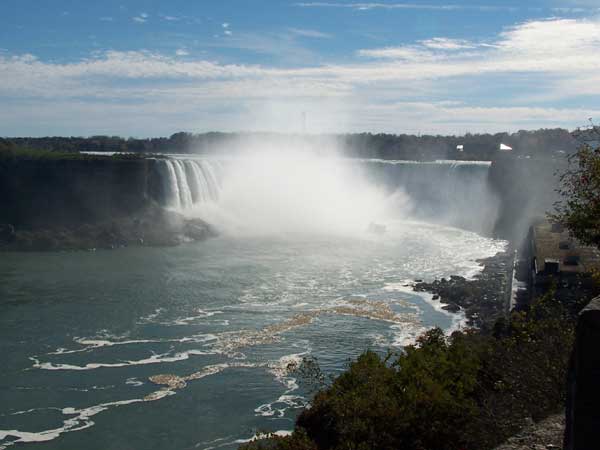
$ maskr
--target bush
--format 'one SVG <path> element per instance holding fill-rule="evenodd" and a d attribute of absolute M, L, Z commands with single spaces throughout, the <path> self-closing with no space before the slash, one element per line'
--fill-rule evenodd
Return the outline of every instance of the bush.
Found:
<path fill-rule="evenodd" d="M 558 191 L 561 196 L 561 200 L 555 204 L 556 212 L 550 215 L 551 219 L 564 225 L 574 237 L 583 243 L 600 248 L 600 148 L 596 145 L 600 137 L 600 127 L 594 127 L 585 133 L 580 133 L 581 145 L 575 154 L 569 157 L 569 168 L 560 176 L 560 187 Z"/>
<path fill-rule="evenodd" d="M 548 295 L 536 301 L 529 313 L 514 313 L 510 322 L 498 322 L 491 336 L 475 331 L 457 332 L 447 338 L 440 329 L 430 330 L 418 339 L 416 345 L 406 347 L 403 353 L 393 359 L 381 357 L 370 351 L 363 354 L 328 387 L 317 393 L 310 409 L 305 410 L 297 419 L 295 432 L 289 437 L 273 439 L 243 447 L 247 449 L 268 448 L 283 450 L 318 449 L 354 450 L 371 449 L 434 450 L 491 449 L 519 430 L 527 418 L 540 419 L 561 409 L 564 405 L 566 372 L 574 334 L 574 319 L 552 296 Z"/>

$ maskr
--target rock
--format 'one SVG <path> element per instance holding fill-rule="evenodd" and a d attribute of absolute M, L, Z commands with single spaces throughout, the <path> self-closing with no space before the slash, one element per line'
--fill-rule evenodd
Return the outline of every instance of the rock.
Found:
<path fill-rule="evenodd" d="M 537 423 L 530 422 L 526 420 L 524 424 L 524 429 L 519 434 L 508 439 L 505 443 L 494 450 L 525 450 L 540 449 L 538 450 L 560 449 L 563 437 L 564 427 L 564 414 L 551 416 Z M 589 447 L 589 450 L 596 447 Z"/>
<path fill-rule="evenodd" d="M 184 242 L 204 240 L 217 235 L 215 229 L 207 223 L 199 219 L 189 219 L 177 213 L 155 206 L 145 210 L 140 214 L 129 218 L 100 223 L 88 223 L 80 224 L 72 228 L 65 227 L 36 229 L 27 231 L 16 231 L 12 225 L 0 225 L 0 249 L 11 251 L 42 251 L 88 249 L 96 248 L 111 249 L 128 246 L 175 246 Z"/>
<path fill-rule="evenodd" d="M 193 240 L 198 241 L 204 240 L 210 237 L 215 235 L 215 233 L 211 226 L 205 222 L 199 219 L 192 219 L 194 220 L 187 221 L 184 226 L 184 234 Z"/>
<path fill-rule="evenodd" d="M 450 303 L 445 305 L 441 308 L 443 309 L 450 312 L 455 313 L 459 312 L 461 308 L 457 305 L 454 303 Z"/>
<path fill-rule="evenodd" d="M 445 304 L 444 309 L 451 312 L 465 311 L 469 325 L 479 327 L 493 324 L 496 319 L 506 315 L 508 307 L 508 294 L 505 287 L 512 274 L 512 259 L 515 253 L 509 250 L 492 257 L 477 261 L 484 266 L 484 269 L 472 279 L 468 280 L 463 277 L 455 275 L 428 283 L 415 279 L 414 291 L 429 292 L 433 294 L 433 299 Z"/>
<path fill-rule="evenodd" d="M 109 230 L 102 230 L 97 236 L 97 247 L 102 248 L 114 248 L 116 239 L 116 236 Z"/>
<path fill-rule="evenodd" d="M 168 386 L 171 389 L 181 389 L 186 387 L 186 383 L 185 379 L 176 375 L 172 374 L 162 374 L 160 375 L 156 375 L 149 377 L 150 381 L 156 384 Z"/>
<path fill-rule="evenodd" d="M 11 243 L 15 241 L 16 239 L 16 234 L 14 226 L 10 224 L 2 224 L 4 225 L 0 225 L 0 242 L 3 243 Z"/>

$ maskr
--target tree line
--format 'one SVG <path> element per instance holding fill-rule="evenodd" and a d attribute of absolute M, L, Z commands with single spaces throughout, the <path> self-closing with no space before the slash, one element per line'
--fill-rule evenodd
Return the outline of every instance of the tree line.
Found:
<path fill-rule="evenodd" d="M 324 144 L 333 144 L 343 150 L 348 157 L 412 160 L 453 159 L 476 160 L 488 160 L 493 159 L 502 143 L 513 148 L 513 154 L 526 155 L 533 157 L 551 157 L 564 153 L 574 153 L 578 143 L 567 129 L 556 129 L 522 130 L 514 133 L 470 134 L 459 136 L 359 133 L 328 135 L 290 135 L 274 133 L 226 133 L 218 132 L 198 133 L 179 132 L 168 137 L 146 138 L 125 138 L 117 136 L 65 137 L 26 137 L 0 138 L 0 150 L 8 145 L 39 150 L 67 152 L 93 151 L 98 152 L 163 153 L 211 153 L 234 148 L 243 150 L 244 142 L 251 140 L 269 139 L 273 142 L 307 142 L 316 149 L 328 147 Z"/>

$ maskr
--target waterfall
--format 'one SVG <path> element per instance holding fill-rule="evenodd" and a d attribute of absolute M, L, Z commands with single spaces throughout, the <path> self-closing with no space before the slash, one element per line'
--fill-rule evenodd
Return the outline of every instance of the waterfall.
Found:
<path fill-rule="evenodd" d="M 345 161 L 341 159 L 328 161 L 298 160 L 292 165 L 286 160 L 279 160 L 275 157 L 270 159 L 251 159 L 227 160 L 222 167 L 217 160 L 196 158 L 182 159 L 171 158 L 158 160 L 162 191 L 156 196 L 165 206 L 181 210 L 189 209 L 212 203 L 219 202 L 220 207 L 232 209 L 236 212 L 245 211 L 243 215 L 262 214 L 274 223 L 279 219 L 282 209 L 289 208 L 289 215 L 297 222 L 303 218 L 296 217 L 302 208 L 310 210 L 322 208 L 333 211 L 342 202 L 363 195 L 373 187 L 381 188 L 389 196 L 399 192 L 407 198 L 403 216 L 434 223 L 442 223 L 486 234 L 491 233 L 495 224 L 499 205 L 497 197 L 488 184 L 489 162 L 437 161 L 424 162 L 410 161 L 359 160 Z M 364 175 L 365 186 L 357 191 L 347 185 L 357 175 Z M 220 196 L 222 178 L 227 177 L 227 197 Z M 347 220 L 351 221 L 360 214 L 360 208 L 349 214 Z M 300 199 L 306 202 L 297 208 L 293 207 Z M 299 169 L 304 170 L 303 178 L 296 175 Z M 360 169 L 355 174 L 351 167 Z M 247 211 L 248 205 L 252 205 L 252 211 Z M 326 200 L 333 195 L 335 200 Z M 307 181 L 316 178 L 315 182 Z"/>
<path fill-rule="evenodd" d="M 179 209 L 187 209 L 208 202 L 216 202 L 218 199 L 220 186 L 215 163 L 209 161 L 199 160 L 187 160 L 165 159 L 160 161 L 159 169 L 163 183 L 164 194 L 163 195 L 163 204 L 166 206 Z"/>
<path fill-rule="evenodd" d="M 181 208 L 188 208 L 192 206 L 192 198 L 190 189 L 188 181 L 184 167 L 184 162 L 176 160 L 173 163 L 175 170 L 177 178 L 177 183 L 179 188 L 180 200 L 180 204 Z"/>
<path fill-rule="evenodd" d="M 163 177 L 162 176 L 165 191 L 164 200 L 164 204 L 175 208 L 180 208 L 180 196 L 176 172 L 173 163 L 165 159 L 160 166 Z"/>
<path fill-rule="evenodd" d="M 455 226 L 486 234 L 491 232 L 496 221 L 499 201 L 488 182 L 490 163 L 475 161 L 433 161 L 429 162 L 401 161 L 363 160 L 362 163 L 369 167 L 368 173 L 372 181 L 383 185 L 389 190 L 400 189 L 409 196 L 413 205 L 412 214 L 420 219 L 428 221 L 439 221 Z"/>

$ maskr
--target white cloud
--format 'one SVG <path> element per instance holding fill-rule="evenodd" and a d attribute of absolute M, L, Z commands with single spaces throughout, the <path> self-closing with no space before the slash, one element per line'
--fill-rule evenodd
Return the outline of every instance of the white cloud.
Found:
<path fill-rule="evenodd" d="M 308 29 L 289 28 L 289 31 L 293 34 L 297 36 L 311 38 L 323 38 L 327 39 L 332 37 L 332 35 L 327 33 L 321 32 L 316 30 Z"/>
<path fill-rule="evenodd" d="M 490 11 L 488 12 L 503 11 L 516 11 L 520 8 L 505 6 L 475 5 L 445 4 L 409 3 L 390 3 L 376 2 L 354 3 L 322 2 L 301 2 L 294 4 L 297 6 L 311 8 L 344 8 L 362 11 L 378 9 L 391 10 L 435 10 L 446 11 L 467 10 Z"/>
<path fill-rule="evenodd" d="M 137 23 L 145 23 L 149 17 L 150 16 L 146 13 L 142 12 L 137 16 L 132 17 L 132 20 Z"/>
<path fill-rule="evenodd" d="M 410 46 L 389 47 L 359 50 L 359 56 L 385 60 L 381 62 L 359 62 L 343 65 L 326 65 L 285 69 L 252 65 L 225 65 L 207 61 L 179 62 L 159 54 L 150 52 L 107 52 L 79 62 L 67 64 L 44 63 L 29 55 L 0 59 L 5 74 L 47 72 L 71 76 L 94 76 L 140 78 L 193 78 L 262 75 L 285 77 L 290 76 L 307 76 L 356 82 L 362 80 L 366 82 L 381 80 L 403 80 L 452 77 L 463 75 L 540 72 L 556 75 L 596 74 L 600 68 L 600 59 L 594 57 L 600 50 L 600 21 L 558 19 L 554 20 L 528 22 L 510 28 L 501 33 L 497 40 L 482 46 L 474 44 L 459 44 L 449 39 L 437 38 Z M 465 51 L 455 48 L 463 46 Z"/>
<path fill-rule="evenodd" d="M 461 7 L 457 5 L 435 5 L 407 3 L 347 3 L 325 2 L 302 2 L 300 3 L 296 3 L 296 6 L 307 7 L 345 8 L 360 10 L 381 9 L 447 9 L 445 10 L 454 9 L 460 9 Z"/>
<path fill-rule="evenodd" d="M 411 61 L 422 61 L 433 58 L 433 54 L 425 49 L 412 46 L 400 46 L 398 47 L 387 47 L 371 49 L 362 49 L 357 52 L 358 55 L 364 57 L 378 59 L 387 59 Z"/>
<path fill-rule="evenodd" d="M 509 28 L 502 32 L 495 41 L 490 43 L 468 44 L 462 49 L 440 45 L 432 47 L 431 41 L 422 41 L 420 45 L 392 47 L 360 50 L 358 55 L 374 58 L 382 58 L 408 62 L 403 67 L 403 74 L 420 72 L 422 77 L 440 77 L 494 73 L 523 73 L 532 72 L 576 76 L 587 71 L 598 71 L 600 67 L 600 60 L 594 57 L 600 50 L 600 20 L 553 19 L 527 22 Z"/>
<path fill-rule="evenodd" d="M 440 50 L 457 50 L 464 49 L 475 48 L 474 44 L 466 40 L 460 39 L 455 39 L 435 37 L 427 40 L 420 41 L 420 43 L 426 47 L 433 49 Z"/>
<path fill-rule="evenodd" d="M 443 4 L 422 3 L 418 2 L 407 3 L 399 2 L 394 3 L 374 2 L 351 2 L 347 3 L 337 2 L 303 2 L 295 3 L 296 6 L 308 8 L 338 8 L 349 9 L 359 11 L 365 11 L 381 9 L 384 10 L 419 10 L 442 11 L 461 11 L 500 12 L 515 12 L 522 10 L 533 12 L 541 12 L 545 11 L 561 14 L 574 14 L 589 13 L 595 11 L 600 11 L 597 0 L 589 0 L 591 1 L 573 2 L 573 6 L 564 6 L 564 1 L 562 5 L 553 7 L 552 6 L 538 7 L 528 6 L 525 3 L 520 7 L 500 5 L 485 5 L 483 1 L 479 4 L 459 4 L 458 2 Z"/>
<path fill-rule="evenodd" d="M 226 22 L 225 22 L 221 24 L 221 26 L 223 30 L 223 34 L 226 36 L 230 36 L 233 34 L 231 30 L 230 29 L 230 24 Z"/>
<path fill-rule="evenodd" d="M 152 111 L 176 129 L 183 127 L 177 107 L 194 112 L 189 120 L 204 120 L 214 128 L 231 128 L 234 124 L 246 126 L 254 108 L 261 104 L 285 103 L 288 111 L 295 107 L 318 111 L 320 103 L 327 100 L 333 105 L 323 123 L 330 127 L 328 131 L 363 130 L 400 132 L 425 126 L 439 133 L 576 125 L 589 116 L 600 117 L 600 108 L 559 107 L 548 102 L 564 98 L 571 100 L 586 96 L 600 96 L 600 19 L 551 19 L 525 22 L 508 28 L 487 42 L 472 42 L 452 38 L 436 37 L 407 45 L 359 50 L 353 63 L 308 65 L 304 62 L 284 67 L 242 64 L 225 64 L 214 61 L 177 57 L 190 55 L 184 47 L 171 56 L 145 51 L 97 53 L 86 59 L 69 63 L 42 61 L 29 54 L 13 56 L 0 52 L 0 97 L 6 106 L 0 114 L 0 134 L 9 132 L 11 125 L 36 123 L 26 115 L 36 108 L 36 117 L 47 113 L 46 120 L 54 123 L 54 117 L 66 117 L 72 104 L 72 111 L 85 110 L 86 101 L 91 110 L 99 112 L 105 106 L 107 120 L 112 120 L 116 132 L 124 133 L 118 119 L 126 114 L 137 114 L 131 104 L 144 105 L 143 121 L 154 123 L 147 115 Z M 235 35 L 222 43 L 273 52 L 273 41 L 253 41 L 251 36 Z M 280 55 L 296 52 L 293 36 L 286 40 L 278 37 Z M 448 102 L 476 97 L 478 106 Z M 511 85 L 521 88 L 527 97 L 513 95 Z M 53 104 L 56 109 L 65 108 L 60 114 L 52 115 Z M 335 128 L 335 117 L 345 118 Z M 230 106 L 227 113 L 222 112 L 224 103 Z"/>
<path fill-rule="evenodd" d="M 579 8 L 559 7 L 550 8 L 555 12 L 560 14 L 564 14 L 583 13 L 588 11 L 588 10 L 584 8 Z"/>

